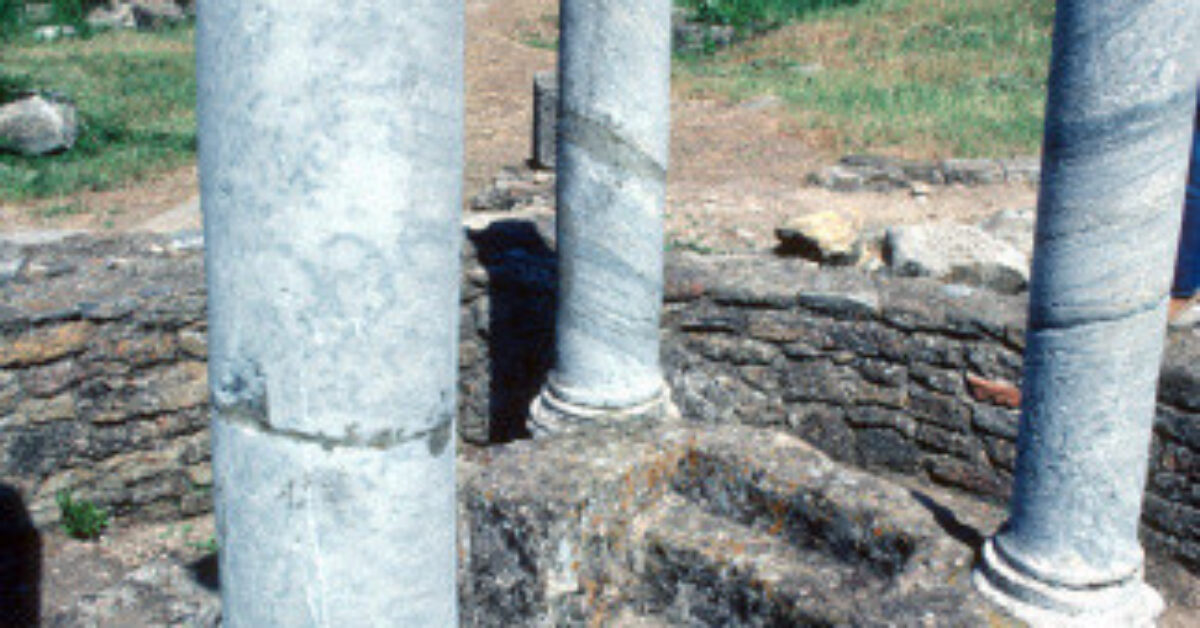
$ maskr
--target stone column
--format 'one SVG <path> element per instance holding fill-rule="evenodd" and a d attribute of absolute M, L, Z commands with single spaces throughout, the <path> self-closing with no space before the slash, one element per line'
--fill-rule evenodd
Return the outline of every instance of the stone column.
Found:
<path fill-rule="evenodd" d="M 463 124 L 463 6 L 461 0 L 225 0 L 200 3 L 197 35 L 200 165 L 208 270 L 213 457 L 222 600 L 225 626 L 457 626 L 454 445 Z"/>
<path fill-rule="evenodd" d="M 1162 600 L 1142 579 L 1143 553 L 1137 537 L 1147 466 L 1165 324 L 1165 306 L 1180 221 L 1200 47 L 1200 3 L 1165 0 L 1060 0 L 1057 6 L 1029 316 L 1019 448 L 1009 520 L 987 544 L 974 581 L 985 594 L 1035 626 L 1131 626 L 1151 624 L 1162 608 Z"/>
<path fill-rule="evenodd" d="M 559 87 L 560 91 L 557 197 L 557 235 L 559 279 L 555 365 L 531 412 L 531 431 L 541 435 L 582 423 L 607 423 L 661 416 L 671 406 L 659 359 L 659 324 L 663 286 L 663 213 L 669 141 L 670 0 L 562 0 L 560 11 Z"/>

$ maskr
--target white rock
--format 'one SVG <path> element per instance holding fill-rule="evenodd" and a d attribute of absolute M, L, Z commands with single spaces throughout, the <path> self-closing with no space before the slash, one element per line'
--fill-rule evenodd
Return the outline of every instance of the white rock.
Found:
<path fill-rule="evenodd" d="M 173 0 L 110 0 L 107 6 L 96 7 L 87 17 L 88 24 L 95 28 L 116 28 L 150 30 L 185 19 L 187 14 L 194 14 L 194 2 L 177 2 Z"/>
<path fill-rule="evenodd" d="M 78 134 L 77 112 L 73 104 L 63 99 L 39 94 L 33 94 L 16 101 L 0 106 L 0 150 L 31 156 L 66 150 L 73 146 Z"/>
<path fill-rule="evenodd" d="M 1030 207 L 1019 209 L 1009 209 L 998 212 L 980 223 L 979 227 L 987 233 L 1008 243 L 1024 254 L 1027 258 L 1031 258 L 1033 249 L 1036 214 L 1035 208 Z"/>
<path fill-rule="evenodd" d="M 928 224 L 892 227 L 888 230 L 885 243 L 885 259 L 895 274 L 910 276 L 929 276 L 945 281 L 986 287 L 1000 292 L 1015 293 L 1025 289 L 1029 279 L 1029 264 L 1025 255 L 1005 241 L 987 234 L 978 227 L 953 223 L 932 223 Z"/>
<path fill-rule="evenodd" d="M 45 25 L 34 30 L 33 34 L 35 41 L 44 42 L 50 42 L 62 38 L 72 37 L 76 35 L 76 31 L 74 27 L 67 25 Z"/>

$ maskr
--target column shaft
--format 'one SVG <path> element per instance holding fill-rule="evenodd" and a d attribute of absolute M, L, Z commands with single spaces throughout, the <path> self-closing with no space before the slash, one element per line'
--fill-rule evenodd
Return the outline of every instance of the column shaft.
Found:
<path fill-rule="evenodd" d="M 199 142 L 209 295 L 210 345 L 209 374 L 213 411 L 213 454 L 222 600 L 225 626 L 457 626 L 454 447 L 463 113 L 463 8 L 460 0 L 230 0 L 199 3 L 197 41 Z"/>
<path fill-rule="evenodd" d="M 1034 621 L 1060 625 L 1068 617 L 1104 617 L 1137 623 L 1150 620 L 1161 603 L 1141 579 L 1142 552 L 1137 537 L 1165 326 L 1165 306 L 1180 221 L 1197 74 L 1200 8 L 1196 3 L 1060 0 L 1057 6 L 1027 340 L 1019 452 L 1009 522 L 987 546 L 978 584 Z"/>
<path fill-rule="evenodd" d="M 669 139 L 670 0 L 562 0 L 561 11 L 559 142 L 557 168 L 559 286 L 555 367 L 534 412 L 535 432 L 546 417 L 538 408 L 570 409 L 557 415 L 606 414 L 661 408 L 666 395 L 659 358 L 659 322 L 662 297 L 663 231 L 662 227 Z"/>

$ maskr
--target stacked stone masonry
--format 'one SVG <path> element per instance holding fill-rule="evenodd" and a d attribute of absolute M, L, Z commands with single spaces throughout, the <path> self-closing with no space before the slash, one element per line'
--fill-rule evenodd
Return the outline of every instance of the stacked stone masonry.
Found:
<path fill-rule="evenodd" d="M 819 269 L 805 262 L 757 257 L 669 256 L 662 343 L 666 375 L 684 419 L 699 423 L 737 423 L 792 432 L 839 460 L 875 471 L 908 475 L 1003 503 L 1010 489 L 1018 416 L 1003 383 L 1020 383 L 1025 300 L 930 281 Z M 51 526 L 58 516 L 53 494 L 63 488 L 133 520 L 170 519 L 210 510 L 203 262 L 196 237 L 136 237 L 72 240 L 26 248 L 0 243 L 0 480 L 21 493 L 37 525 Z M 464 255 L 460 360 L 460 434 L 468 449 L 524 437 L 524 414 L 552 363 L 555 269 L 549 225 L 508 219 L 469 233 Z M 1200 332 L 1171 331 L 1163 367 L 1142 532 L 1146 544 L 1200 570 Z"/>

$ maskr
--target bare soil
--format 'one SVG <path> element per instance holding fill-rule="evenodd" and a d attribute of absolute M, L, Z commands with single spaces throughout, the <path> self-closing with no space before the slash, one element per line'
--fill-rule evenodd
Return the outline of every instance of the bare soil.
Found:
<path fill-rule="evenodd" d="M 806 174 L 836 160 L 831 137 L 798 124 L 796 115 L 770 98 L 736 104 L 703 94 L 679 78 L 673 87 L 673 130 L 666 227 L 669 239 L 703 249 L 724 250 L 766 249 L 774 245 L 774 228 L 792 216 L 832 208 L 856 212 L 865 228 L 939 220 L 974 222 L 1001 209 L 1033 206 L 1036 190 L 1024 184 L 977 187 L 935 187 L 926 198 L 915 198 L 903 192 L 841 194 L 805 185 Z M 556 39 L 556 0 L 468 0 L 465 199 L 482 190 L 502 167 L 523 164 L 530 155 L 532 77 L 535 72 L 554 69 L 556 52 L 543 46 Z M 196 166 L 188 166 L 114 189 L 15 205 L 0 205 L 0 230 L 165 231 L 200 227 L 194 200 L 198 193 Z"/>

